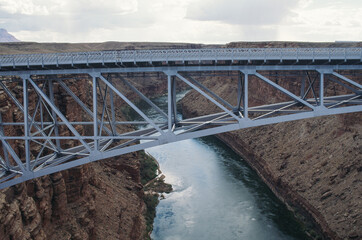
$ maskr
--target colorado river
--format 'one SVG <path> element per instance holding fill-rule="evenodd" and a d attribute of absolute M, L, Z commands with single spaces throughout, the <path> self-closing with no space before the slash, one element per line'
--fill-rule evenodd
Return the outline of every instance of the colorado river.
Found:
<path fill-rule="evenodd" d="M 156 240 L 161 239 L 171 240 L 186 239 L 208 240 L 217 239 L 279 239 L 307 239 L 303 232 L 302 228 L 283 204 L 279 201 L 251 168 L 241 158 L 215 137 L 209 137 L 198 139 L 191 139 L 145 150 L 158 161 L 163 172 L 166 177 L 165 182 L 172 184 L 174 192 L 165 195 L 165 199 L 161 200 L 156 210 L 157 212 L 151 237 Z M 160 97 L 153 101 L 162 108 L 166 110 L 167 97 Z M 155 119 L 160 117 L 150 108 L 142 108 L 145 113 Z"/>

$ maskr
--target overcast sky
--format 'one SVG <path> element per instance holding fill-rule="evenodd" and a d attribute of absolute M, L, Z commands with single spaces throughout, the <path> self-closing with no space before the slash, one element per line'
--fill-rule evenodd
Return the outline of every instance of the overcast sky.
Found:
<path fill-rule="evenodd" d="M 264 40 L 287 41 L 362 41 L 362 0 L 0 0 L 0 28 L 5 28 L 18 39 L 24 41 L 51 42 L 92 42 L 115 41 L 143 41 L 217 43 L 225 43 L 233 41 L 260 41 Z"/>

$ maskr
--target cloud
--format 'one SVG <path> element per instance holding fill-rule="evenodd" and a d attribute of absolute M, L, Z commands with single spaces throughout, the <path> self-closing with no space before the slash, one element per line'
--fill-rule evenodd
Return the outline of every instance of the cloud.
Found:
<path fill-rule="evenodd" d="M 207 0 L 201 1 L 199 0 L 189 5 L 186 17 L 190 19 L 202 21 L 216 21 L 225 22 L 230 24 L 243 25 L 274 25 L 280 23 L 284 18 L 292 13 L 292 9 L 298 6 L 300 0 L 252 0 L 254 1 L 246 0 Z"/>
<path fill-rule="evenodd" d="M 320 41 L 348 40 L 355 41 L 361 41 L 362 37 L 362 20 L 360 16 L 362 16 L 362 1 L 348 0 L 343 1 L 337 0 L 330 0 L 327 4 L 323 4 L 319 1 L 299 10 L 297 15 L 293 19 L 290 25 L 283 26 L 284 37 L 287 32 L 292 40 L 299 39 L 304 39 Z"/>
<path fill-rule="evenodd" d="M 153 22 L 144 5 L 138 5 L 138 0 L 109 0 L 105 1 L 95 0 L 76 0 L 78 1 L 68 0 L 59 1 L 51 0 L 19 0 L 19 2 L 11 0 L 0 0 L 0 22 L 3 22 L 7 29 L 13 31 L 56 31 L 65 33 L 88 32 L 92 30 L 104 28 L 109 29 L 121 26 L 135 27 L 151 25 Z M 21 6 L 22 2 L 26 2 L 30 7 L 27 9 L 42 9 L 42 11 L 26 10 Z"/>
<path fill-rule="evenodd" d="M 277 40 L 318 41 L 332 41 L 340 39 L 351 40 L 362 40 L 361 28 L 362 2 L 358 0 L 217 0 L 83 0 L 0 0 L 0 25 L 21 40 L 30 41 L 96 42 L 113 40 L 118 41 L 161 41 L 215 43 L 223 43 L 233 41 Z"/>
<path fill-rule="evenodd" d="M 17 1 L 9 0 L 0 0 L 0 9 L 7 13 L 14 14 L 35 15 L 33 14 L 40 15 L 47 15 L 49 14 L 45 1 L 39 0 L 15 0 Z"/>
<path fill-rule="evenodd" d="M 84 13 L 101 14 L 120 14 L 120 15 L 129 13 L 137 11 L 137 0 L 108 0 L 104 1 L 96 0 L 78 0 L 74 1 L 70 0 L 61 0 L 63 1 L 53 0 L 0 0 L 0 9 L 4 11 L 12 14 L 37 15 L 50 15 L 54 14 L 59 15 L 80 15 Z"/>

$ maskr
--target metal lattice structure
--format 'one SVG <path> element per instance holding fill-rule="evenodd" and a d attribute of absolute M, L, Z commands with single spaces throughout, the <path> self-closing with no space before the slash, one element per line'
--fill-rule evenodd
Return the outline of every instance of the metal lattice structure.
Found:
<path fill-rule="evenodd" d="M 4 118 L 5 112 L 0 112 L 0 188 L 4 188 L 24 181 L 91 162 L 172 142 L 251 127 L 328 115 L 362 111 L 362 48 L 332 48 L 234 49 L 222 48 L 220 49 L 189 49 L 114 51 L 18 55 L 0 55 L 0 100 L 8 102 L 22 118 Z M 134 84 L 125 77 L 120 75 L 116 80 L 129 88 L 131 92 L 160 114 L 162 120 L 153 120 L 142 111 L 113 78 L 108 78 L 109 74 L 126 74 L 155 73 L 163 75 L 167 85 L 167 111 L 163 110 L 136 88 Z M 220 112 L 187 119 L 179 119 L 177 115 L 176 95 L 178 81 L 196 91 L 218 108 Z M 231 73 L 238 77 L 234 87 L 237 94 L 233 105 L 202 84 L 195 75 Z M 259 81 L 284 96 L 274 103 L 249 106 L 249 99 L 254 93 L 248 87 L 255 81 Z M 92 102 L 84 102 L 68 81 L 63 80 L 63 76 L 76 78 L 80 75 L 88 77 L 89 96 Z M 58 101 L 60 92 L 82 109 L 84 117 L 77 121 L 72 121 Z M 264 74 L 271 71 L 278 72 L 288 78 L 286 73 L 298 71 L 299 77 L 288 81 L 298 81 L 298 91 L 288 89 L 277 80 Z M 117 116 L 116 103 L 122 101 L 144 120 L 140 121 L 126 121 Z M 327 93 L 325 84 L 328 81 L 345 90 L 343 95 Z M 136 131 L 134 126 L 146 125 L 149 126 Z"/>

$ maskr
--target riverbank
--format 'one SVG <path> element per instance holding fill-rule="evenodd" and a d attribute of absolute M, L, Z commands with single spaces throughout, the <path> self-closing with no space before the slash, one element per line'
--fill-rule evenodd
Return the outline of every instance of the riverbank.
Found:
<path fill-rule="evenodd" d="M 361 214 L 361 204 L 359 199 L 361 172 L 361 137 L 362 127 L 360 123 L 361 113 L 325 117 L 277 124 L 241 130 L 217 135 L 221 140 L 242 156 L 281 200 L 294 211 L 296 216 L 304 222 L 309 230 L 309 235 L 314 238 L 337 239 L 357 239 L 362 236 L 360 227 L 362 223 Z M 216 111 L 204 98 L 198 97 L 197 93 L 191 92 L 182 102 L 183 114 L 188 117 L 198 116 Z M 231 80 L 216 81 L 211 78 L 202 82 L 221 97 L 230 102 L 236 98 L 231 91 Z"/>
<path fill-rule="evenodd" d="M 159 164 L 156 159 L 149 154 L 144 151 L 140 151 L 141 158 L 140 160 L 141 166 L 140 173 L 141 177 L 141 181 L 143 185 L 144 199 L 146 206 L 145 216 L 146 224 L 146 232 L 145 239 L 151 239 L 150 236 L 153 230 L 153 225 L 156 214 L 156 208 L 159 202 L 159 198 L 163 196 L 162 193 L 170 193 L 172 190 L 172 186 L 164 182 L 165 177 L 160 169 Z"/>

